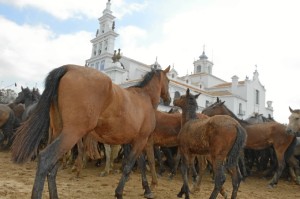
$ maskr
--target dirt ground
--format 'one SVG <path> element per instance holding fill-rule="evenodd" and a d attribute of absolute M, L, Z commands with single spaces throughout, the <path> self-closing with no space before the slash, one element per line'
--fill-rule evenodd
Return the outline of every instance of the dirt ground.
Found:
<path fill-rule="evenodd" d="M 86 198 L 90 199 L 109 198 L 107 199 L 114 198 L 114 191 L 122 174 L 111 174 L 110 176 L 100 177 L 99 174 L 103 169 L 104 166 L 95 168 L 94 163 L 89 163 L 87 168 L 83 172 L 81 178 L 74 178 L 75 174 L 71 172 L 71 168 L 66 169 L 64 170 L 60 169 L 57 176 L 57 185 L 60 198 L 65 199 L 73 199 Z M 0 199 L 23 199 L 30 198 L 36 167 L 36 162 L 30 162 L 23 165 L 16 165 L 10 162 L 10 152 L 0 152 Z M 300 186 L 297 185 L 284 179 L 280 180 L 276 188 L 267 188 L 268 179 L 265 179 L 257 177 L 248 177 L 245 182 L 242 182 L 238 193 L 238 198 L 261 199 L 259 198 L 286 199 L 290 198 L 293 199 L 300 198 Z M 159 186 L 154 190 L 155 198 L 159 199 L 170 198 L 176 198 L 182 184 L 181 176 L 177 175 L 173 181 L 168 180 L 167 174 L 159 179 Z M 124 194 L 124 199 L 132 199 L 143 198 L 143 191 L 141 185 L 141 180 L 139 172 L 137 171 L 131 174 L 130 179 L 125 185 Z M 209 174 L 207 173 L 203 180 L 201 191 L 192 195 L 191 198 L 208 198 L 213 188 L 213 184 Z M 228 192 L 231 193 L 231 178 L 227 176 L 225 187 Z M 49 199 L 46 182 L 45 186 L 43 198 Z M 148 180 L 151 180 L 150 175 L 148 175 Z M 219 194 L 218 198 L 222 198 Z"/>

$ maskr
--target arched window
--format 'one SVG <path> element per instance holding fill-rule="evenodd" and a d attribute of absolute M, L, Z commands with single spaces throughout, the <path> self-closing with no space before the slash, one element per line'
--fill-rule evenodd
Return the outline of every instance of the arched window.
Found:
<path fill-rule="evenodd" d="M 197 68 L 197 72 L 201 72 L 201 65 L 198 65 Z"/>

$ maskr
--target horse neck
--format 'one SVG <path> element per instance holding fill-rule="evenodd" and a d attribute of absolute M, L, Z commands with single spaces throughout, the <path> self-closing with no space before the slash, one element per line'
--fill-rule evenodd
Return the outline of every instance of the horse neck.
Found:
<path fill-rule="evenodd" d="M 249 122 L 248 122 L 244 120 L 239 119 L 235 114 L 226 107 L 223 105 L 223 115 L 227 115 L 230 116 L 240 123 L 242 126 L 249 125 Z"/>
<path fill-rule="evenodd" d="M 192 107 L 188 107 L 187 109 L 183 109 L 182 112 L 182 120 L 181 122 L 182 126 L 187 122 L 190 120 L 198 119 L 198 117 L 196 113 L 196 108 Z"/>
<path fill-rule="evenodd" d="M 158 79 L 154 80 L 154 77 L 147 85 L 142 88 L 145 93 L 150 97 L 152 105 L 155 109 L 157 108 L 159 103 L 160 103 L 160 97 L 161 89 L 158 83 L 157 84 L 152 81 L 158 81 Z"/>
<path fill-rule="evenodd" d="M 25 104 L 25 108 L 26 108 L 37 102 L 37 100 L 31 99 L 27 98 L 29 99 L 25 99 L 24 106 Z"/>

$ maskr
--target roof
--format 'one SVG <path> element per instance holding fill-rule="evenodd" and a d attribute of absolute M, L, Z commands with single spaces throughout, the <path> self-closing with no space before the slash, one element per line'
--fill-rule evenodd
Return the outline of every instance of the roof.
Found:
<path fill-rule="evenodd" d="M 226 90 L 222 91 L 216 91 L 208 92 L 210 95 L 215 96 L 225 96 L 232 95 L 232 93 Z"/>
<path fill-rule="evenodd" d="M 226 82 L 228 83 L 219 84 L 212 87 L 213 88 L 218 88 L 231 87 L 232 86 L 232 82 Z M 239 81 L 238 84 L 240 85 L 244 85 L 245 83 L 245 81 Z"/>

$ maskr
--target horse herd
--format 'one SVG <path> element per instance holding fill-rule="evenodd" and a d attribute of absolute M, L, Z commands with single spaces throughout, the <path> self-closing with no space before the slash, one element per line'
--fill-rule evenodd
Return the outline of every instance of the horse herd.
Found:
<path fill-rule="evenodd" d="M 131 147 L 125 155 L 122 167 L 122 175 L 115 192 L 115 197 L 119 199 L 123 198 L 123 190 L 130 173 L 136 162 L 141 172 L 143 189 L 145 198 L 154 198 L 152 191 L 158 184 L 155 156 L 155 149 L 161 148 L 167 151 L 171 147 L 178 149 L 175 162 L 171 160 L 171 170 L 174 176 L 179 163 L 182 176 L 183 184 L 177 196 L 181 197 L 190 198 L 189 194 L 200 190 L 201 180 L 206 168 L 210 164 L 214 178 L 214 188 L 209 198 L 216 198 L 219 193 L 226 199 L 227 194 L 223 186 L 226 179 L 225 175 L 226 171 L 231 175 L 232 183 L 232 189 L 231 198 L 236 198 L 241 180 L 250 174 L 253 164 L 259 167 L 265 165 L 273 166 L 275 171 L 269 185 L 274 188 L 287 164 L 292 178 L 299 184 L 300 169 L 298 157 L 300 150 L 300 142 L 297 137 L 300 133 L 300 110 L 294 110 L 290 108 L 291 114 L 287 127 L 267 117 L 257 121 L 239 119 L 225 106 L 225 102 L 218 99 L 215 103 L 198 113 L 197 99 L 200 94 L 192 94 L 188 88 L 186 93 L 173 101 L 174 106 L 180 107 L 182 111 L 174 113 L 166 113 L 156 110 L 162 98 L 164 104 L 169 105 L 171 101 L 169 93 L 169 80 L 167 76 L 170 66 L 163 70 L 153 70 L 146 74 L 141 82 L 131 87 L 123 88 L 113 83 L 109 77 L 95 69 L 73 65 L 65 65 L 51 71 L 45 79 L 45 89 L 41 96 L 36 89 L 23 88 L 13 104 L 6 105 L 0 104 L 0 144 L 1 150 L 11 149 L 12 161 L 19 164 L 37 158 L 38 165 L 31 198 L 36 199 L 41 199 L 46 177 L 47 179 L 50 199 L 58 198 L 56 178 L 60 160 L 77 145 L 77 176 L 82 168 L 87 146 L 96 143 L 93 147 L 97 149 L 97 143 L 105 143 L 106 165 L 105 174 L 109 173 L 110 165 L 115 157 L 112 152 L 120 149 L 119 145 Z M 148 183 L 146 176 L 146 156 L 152 176 L 151 189 Z M 190 170 L 198 177 L 190 190 L 188 180 Z"/>

